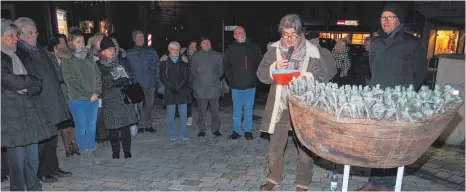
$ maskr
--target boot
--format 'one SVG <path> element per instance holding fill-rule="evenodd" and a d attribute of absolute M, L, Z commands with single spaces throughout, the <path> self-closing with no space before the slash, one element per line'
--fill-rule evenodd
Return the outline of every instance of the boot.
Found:
<path fill-rule="evenodd" d="M 71 148 L 71 142 L 69 137 L 69 133 L 68 129 L 70 129 L 71 128 L 68 128 L 64 129 L 60 129 L 60 131 L 62 139 L 63 142 L 66 155 L 66 157 L 69 157 L 73 155 Z"/>
<path fill-rule="evenodd" d="M 81 155 L 81 154 L 75 140 L 75 134 L 74 129 L 76 128 L 69 128 L 67 129 L 68 133 L 68 137 L 70 142 L 70 146 L 72 155 L 76 154 L 77 155 Z"/>

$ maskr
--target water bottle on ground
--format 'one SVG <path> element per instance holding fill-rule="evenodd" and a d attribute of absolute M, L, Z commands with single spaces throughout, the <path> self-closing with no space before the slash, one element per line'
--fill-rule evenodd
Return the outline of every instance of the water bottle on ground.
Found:
<path fill-rule="evenodd" d="M 330 191 L 337 191 L 338 186 L 338 182 L 337 173 L 334 171 L 333 170 L 331 177 Z"/>

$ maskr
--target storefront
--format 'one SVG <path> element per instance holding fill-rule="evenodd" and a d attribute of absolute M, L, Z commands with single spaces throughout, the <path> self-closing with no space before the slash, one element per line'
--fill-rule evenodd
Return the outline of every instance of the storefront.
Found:
<path fill-rule="evenodd" d="M 431 30 L 429 38 L 428 50 L 427 55 L 428 59 L 432 58 L 434 55 L 445 54 L 464 54 L 464 30 L 454 29 L 445 29 L 441 30 Z"/>
<path fill-rule="evenodd" d="M 320 38 L 323 38 L 332 39 L 336 41 L 340 39 L 345 38 L 352 44 L 363 45 L 364 43 L 364 39 L 371 36 L 369 32 L 346 32 L 332 31 L 330 32 L 321 32 L 320 34 Z"/>

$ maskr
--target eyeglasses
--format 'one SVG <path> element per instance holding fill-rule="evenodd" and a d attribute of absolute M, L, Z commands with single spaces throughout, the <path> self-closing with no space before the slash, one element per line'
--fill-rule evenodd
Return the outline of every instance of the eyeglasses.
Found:
<path fill-rule="evenodd" d="M 289 38 L 293 39 L 293 40 L 298 38 L 298 36 L 296 35 L 290 35 L 282 34 L 282 37 L 286 39 L 291 39 Z"/>
<path fill-rule="evenodd" d="M 398 17 L 396 16 L 385 16 L 378 18 L 382 21 L 391 21 L 395 19 L 396 18 Z"/>

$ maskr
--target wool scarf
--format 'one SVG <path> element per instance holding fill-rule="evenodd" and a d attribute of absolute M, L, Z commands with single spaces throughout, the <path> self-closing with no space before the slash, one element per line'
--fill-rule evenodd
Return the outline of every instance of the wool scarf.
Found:
<path fill-rule="evenodd" d="M 15 54 L 16 48 L 10 48 L 6 47 L 2 42 L 1 45 L 1 51 L 7 55 L 11 57 L 12 61 L 13 70 L 13 74 L 18 75 L 26 75 L 27 73 L 27 71 L 24 66 L 22 62 L 19 57 Z M 23 89 L 18 91 L 16 93 L 23 94 L 27 93 L 27 89 Z"/>

